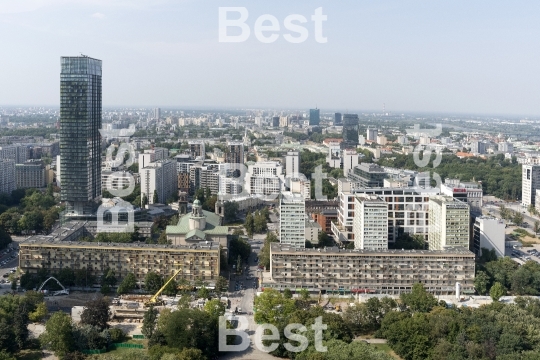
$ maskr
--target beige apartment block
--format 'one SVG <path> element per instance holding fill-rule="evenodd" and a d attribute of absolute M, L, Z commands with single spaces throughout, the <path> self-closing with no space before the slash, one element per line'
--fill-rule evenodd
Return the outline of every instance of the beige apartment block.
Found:
<path fill-rule="evenodd" d="M 271 249 L 270 281 L 264 281 L 262 286 L 280 289 L 295 289 L 302 288 L 314 292 L 365 293 L 398 294 L 409 292 L 415 283 L 422 283 L 429 292 L 438 295 L 454 294 L 456 287 L 459 282 L 463 293 L 474 293 L 475 255 L 466 249 L 457 248 L 441 251 L 415 250 L 341 250 L 337 248 L 313 249 L 296 248 L 273 243 Z"/>
<path fill-rule="evenodd" d="M 220 263 L 220 252 L 218 244 L 184 246 L 126 243 L 104 243 L 69 241 L 57 241 L 49 239 L 45 236 L 33 236 L 20 244 L 19 265 L 23 272 L 35 273 L 44 268 L 50 273 L 55 273 L 63 268 L 80 269 L 87 269 L 89 274 L 99 278 L 107 268 L 114 270 L 116 276 L 121 281 L 129 272 L 134 273 L 137 279 L 142 282 L 147 273 L 152 271 L 165 276 L 171 276 L 178 268 L 182 269 L 176 279 L 186 279 L 192 283 L 198 280 L 209 282 L 215 281 L 219 277 Z"/>

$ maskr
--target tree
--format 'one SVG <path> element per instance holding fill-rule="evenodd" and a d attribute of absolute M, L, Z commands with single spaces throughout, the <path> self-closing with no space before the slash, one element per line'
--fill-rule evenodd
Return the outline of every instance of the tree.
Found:
<path fill-rule="evenodd" d="M 44 347 L 52 350 L 57 356 L 61 357 L 74 350 L 75 346 L 73 335 L 73 327 L 70 316 L 63 312 L 55 312 L 46 323 L 45 327 L 45 331 L 40 337 L 40 342 Z"/>
<path fill-rule="evenodd" d="M 13 328 L 13 332 L 15 336 L 15 341 L 18 349 L 22 349 L 27 341 L 29 335 L 28 324 L 28 311 L 25 302 L 19 304 L 19 305 L 15 310 L 13 317 L 12 324 Z"/>
<path fill-rule="evenodd" d="M 153 204 L 155 204 L 159 203 L 159 199 L 157 191 L 158 190 L 154 190 L 153 197 Z"/>
<path fill-rule="evenodd" d="M 287 299 L 278 291 L 274 289 L 265 289 L 262 294 L 255 298 L 254 304 L 258 310 L 255 314 L 255 321 L 258 323 L 265 323 L 276 324 L 288 318 L 296 309 L 295 301 L 292 299 Z"/>
<path fill-rule="evenodd" d="M 513 221 L 517 226 L 521 226 L 523 224 L 524 220 L 524 218 L 522 214 L 518 212 L 515 212 L 513 217 Z"/>
<path fill-rule="evenodd" d="M 178 309 L 190 309 L 191 295 L 187 294 L 183 294 L 178 301 L 178 306 L 177 304 Z"/>
<path fill-rule="evenodd" d="M 108 328 L 108 321 L 110 317 L 109 302 L 104 298 L 102 297 L 97 299 L 88 301 L 85 305 L 82 313 L 81 314 L 81 324 L 85 324 L 97 327 L 101 331 Z"/>
<path fill-rule="evenodd" d="M 213 317 L 219 318 L 217 317 L 224 315 L 226 309 L 225 304 L 218 299 L 214 299 L 207 301 L 204 307 L 204 310 Z"/>
<path fill-rule="evenodd" d="M 298 293 L 299 293 L 300 298 L 304 301 L 306 301 L 310 298 L 310 294 L 308 290 L 306 289 L 300 289 Z"/>
<path fill-rule="evenodd" d="M 255 230 L 254 221 L 254 220 L 253 216 L 251 212 L 249 212 L 246 217 L 245 224 L 244 226 L 246 230 L 249 237 L 252 237 Z"/>
<path fill-rule="evenodd" d="M 528 209 L 527 207 L 527 211 L 528 211 L 530 216 L 538 214 L 537 213 L 537 211 L 534 205 L 533 204 L 529 204 Z"/>
<path fill-rule="evenodd" d="M 428 312 L 437 305 L 437 299 L 431 294 L 426 291 L 422 283 L 417 283 L 413 285 L 411 293 L 403 293 L 399 296 L 403 304 L 408 307 L 414 312 Z"/>
<path fill-rule="evenodd" d="M 289 288 L 285 288 L 283 292 L 283 297 L 286 299 L 291 299 L 292 297 L 292 292 Z"/>
<path fill-rule="evenodd" d="M 119 294 L 126 294 L 131 292 L 136 288 L 137 282 L 135 275 L 132 273 L 128 273 L 119 286 L 117 290 L 118 295 Z"/>
<path fill-rule="evenodd" d="M 498 282 L 495 282 L 493 286 L 491 287 L 490 292 L 490 296 L 494 301 L 498 301 L 500 298 L 506 294 L 506 290 L 502 284 Z"/>
<path fill-rule="evenodd" d="M 148 339 L 150 339 L 153 335 L 156 328 L 158 313 L 157 309 L 155 309 L 153 305 L 150 305 L 149 307 L 144 314 L 143 321 L 143 323 L 141 331 L 144 336 Z"/>
<path fill-rule="evenodd" d="M 101 279 L 101 286 L 106 285 L 110 287 L 115 286 L 117 282 L 117 277 L 116 279 L 114 270 L 107 268 L 106 268 L 104 272 L 104 274 Z"/>
<path fill-rule="evenodd" d="M 141 208 L 145 208 L 145 207 L 148 203 L 148 199 L 146 195 L 146 194 L 143 193 L 142 195 L 141 202 Z"/>
<path fill-rule="evenodd" d="M 197 295 L 198 295 L 199 298 L 204 299 L 209 299 L 210 295 L 209 290 L 204 286 L 202 286 L 198 291 Z"/>
<path fill-rule="evenodd" d="M 222 276 L 219 276 L 215 283 L 215 291 L 216 295 L 220 296 L 223 293 L 221 292 L 227 291 L 228 287 L 228 283 L 227 279 Z"/>
<path fill-rule="evenodd" d="M 318 246 L 316 247 L 330 247 L 334 245 L 334 241 L 333 240 L 325 231 L 320 231 L 318 237 Z"/>
<path fill-rule="evenodd" d="M 172 280 L 168 282 L 167 286 L 165 286 L 162 293 L 167 296 L 175 296 L 177 292 L 177 283 L 175 279 L 172 279 Z"/>
<path fill-rule="evenodd" d="M 533 227 L 535 234 L 539 234 L 537 233 L 540 232 L 540 221 L 536 220 L 538 221 L 535 221 Z"/>
<path fill-rule="evenodd" d="M 474 281 L 474 286 L 479 295 L 485 295 L 487 291 L 489 283 L 489 276 L 483 271 L 478 271 Z"/>
<path fill-rule="evenodd" d="M 46 306 L 45 302 L 42 302 L 37 305 L 35 311 L 29 313 L 29 320 L 33 322 L 40 322 L 41 320 L 47 316 L 48 312 L 47 306 Z"/>
<path fill-rule="evenodd" d="M 151 271 L 146 274 L 145 279 L 145 287 L 146 291 L 152 293 L 156 293 L 163 285 L 163 278 L 156 273 Z"/>

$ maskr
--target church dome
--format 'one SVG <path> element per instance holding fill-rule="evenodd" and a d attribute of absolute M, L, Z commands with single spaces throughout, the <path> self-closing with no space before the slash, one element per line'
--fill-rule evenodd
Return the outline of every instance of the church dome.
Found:
<path fill-rule="evenodd" d="M 201 206 L 201 204 L 200 200 L 196 199 L 193 204 L 193 206 Z"/>

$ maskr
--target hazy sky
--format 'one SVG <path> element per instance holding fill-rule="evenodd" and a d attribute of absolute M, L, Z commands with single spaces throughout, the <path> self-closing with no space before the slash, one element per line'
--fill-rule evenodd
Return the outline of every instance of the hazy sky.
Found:
<path fill-rule="evenodd" d="M 103 60 L 103 106 L 127 105 L 192 107 L 199 106 L 308 108 L 381 110 L 384 102 L 388 111 L 423 111 L 502 114 L 540 114 L 540 1 L 458 0 L 433 1 L 417 0 L 340 0 L 283 1 L 225 0 L 151 0 L 1 0 L 0 5 L 0 105 L 59 105 L 60 56 L 84 54 Z M 219 43 L 218 38 L 218 8 L 229 6 L 246 7 L 249 12 L 247 23 L 252 30 L 257 16 L 270 13 L 279 19 L 284 35 L 283 20 L 289 14 L 301 14 L 307 18 L 308 40 L 300 44 L 289 44 L 282 36 L 272 44 L 259 43 L 253 33 L 248 41 L 240 43 Z M 323 26 L 323 34 L 329 41 L 325 44 L 316 43 L 311 16 L 319 6 L 328 17 Z"/>

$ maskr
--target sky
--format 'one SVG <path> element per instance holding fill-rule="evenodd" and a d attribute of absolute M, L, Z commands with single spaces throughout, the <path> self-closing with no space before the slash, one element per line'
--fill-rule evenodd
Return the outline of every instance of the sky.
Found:
<path fill-rule="evenodd" d="M 540 110 L 540 1 L 460 0 L 433 1 L 417 0 L 309 0 L 219 0 L 76 0 L 0 0 L 0 105 L 59 105 L 60 57 L 83 54 L 103 60 L 103 106 L 219 107 L 238 108 L 314 108 L 348 111 L 359 109 L 381 112 L 384 104 L 389 112 L 438 112 L 538 116 Z M 244 7 L 249 15 L 245 22 L 252 32 L 245 42 L 227 43 L 219 41 L 219 7 Z M 256 19 L 267 14 L 275 17 L 280 25 L 279 38 L 273 43 L 261 43 L 254 34 Z M 294 14 L 305 16 L 308 39 L 301 43 L 289 43 L 284 34 L 299 35 L 284 28 L 284 18 Z M 328 18 L 321 26 L 326 43 L 317 42 L 314 22 L 310 19 L 318 7 Z M 228 35 L 239 35 L 240 28 L 229 28 Z M 239 13 L 229 13 L 230 20 L 239 17 Z"/>

